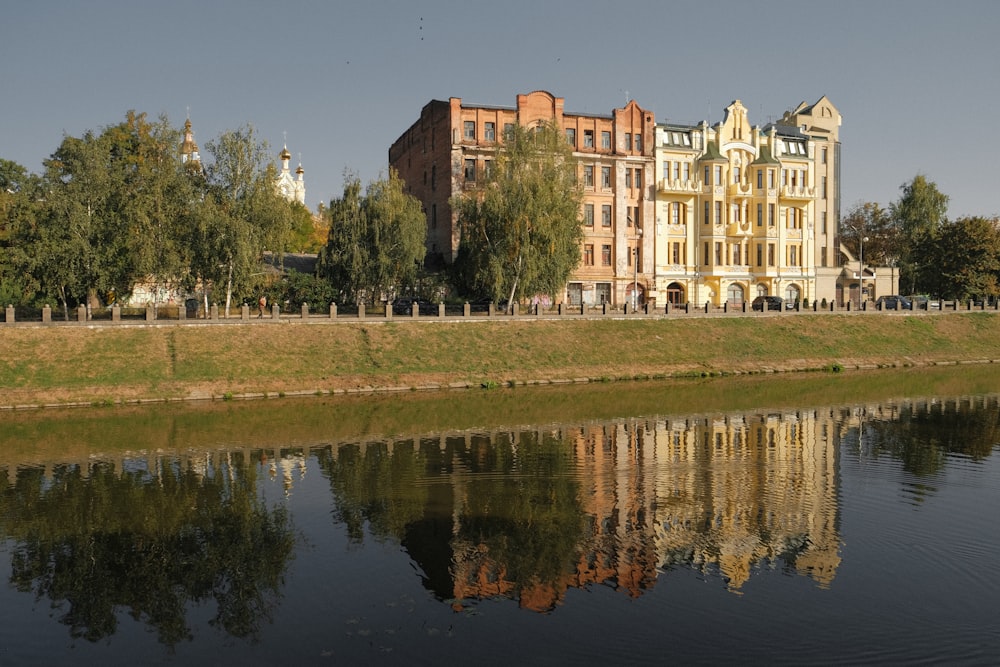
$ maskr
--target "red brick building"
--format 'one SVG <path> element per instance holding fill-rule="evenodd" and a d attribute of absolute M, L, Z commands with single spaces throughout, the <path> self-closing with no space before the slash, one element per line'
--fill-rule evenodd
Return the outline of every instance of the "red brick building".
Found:
<path fill-rule="evenodd" d="M 542 90 L 518 95 L 515 107 L 465 105 L 460 98 L 430 102 L 422 108 L 420 118 L 395 141 L 389 151 L 389 163 L 406 183 L 408 192 L 422 201 L 429 225 L 426 243 L 429 263 L 446 264 L 456 259 L 461 234 L 449 201 L 482 178 L 508 127 L 516 123 L 527 127 L 553 120 L 562 128 L 578 160 L 578 177 L 585 191 L 580 215 L 584 231 L 580 265 L 571 278 L 564 295 L 556 295 L 557 301 L 593 304 L 631 302 L 635 288 L 639 304 L 653 284 L 655 205 L 655 115 L 632 101 L 606 115 L 565 113 L 563 99 Z"/>

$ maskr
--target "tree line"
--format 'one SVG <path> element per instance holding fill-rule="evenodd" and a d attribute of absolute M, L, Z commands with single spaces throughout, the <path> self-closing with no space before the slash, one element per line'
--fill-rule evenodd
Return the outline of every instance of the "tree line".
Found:
<path fill-rule="evenodd" d="M 556 295 L 580 260 L 580 193 L 571 152 L 555 124 L 512 130 L 495 162 L 498 168 L 479 183 L 480 187 L 454 200 L 464 237 L 458 262 L 447 275 L 431 275 L 423 270 L 427 224 L 421 205 L 394 171 L 363 186 L 356 174 L 345 173 L 343 194 L 314 215 L 299 203 L 286 201 L 276 190 L 277 170 L 267 147 L 250 124 L 227 132 L 206 144 L 205 165 L 181 158 L 182 133 L 163 116 L 155 120 L 130 110 L 123 121 L 78 137 L 66 136 L 36 175 L 14 162 L 0 158 L 0 303 L 37 307 L 58 302 L 66 315 L 79 304 L 99 306 L 124 302 L 139 284 L 158 292 L 197 294 L 204 305 L 256 301 L 259 295 L 295 306 L 304 303 L 374 304 L 403 294 L 439 299 L 446 294 L 514 301 L 537 293 Z M 315 274 L 275 271 L 263 264 L 266 252 L 279 261 L 291 250 L 318 253 Z"/>
<path fill-rule="evenodd" d="M 899 271 L 899 291 L 904 294 L 922 294 L 948 300 L 964 300 L 976 298 L 997 298 L 1000 294 L 1000 219 L 980 216 L 969 216 L 951 220 L 946 216 L 949 197 L 939 191 L 935 183 L 918 173 L 910 182 L 902 184 L 900 198 L 886 207 L 874 202 L 859 202 L 850 209 L 841 221 L 841 243 L 858 259 L 863 251 L 864 264 L 896 267 Z"/>

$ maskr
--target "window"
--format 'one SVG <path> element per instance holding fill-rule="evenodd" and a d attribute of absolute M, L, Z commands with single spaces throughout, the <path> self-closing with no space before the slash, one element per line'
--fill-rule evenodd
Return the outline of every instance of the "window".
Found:
<path fill-rule="evenodd" d="M 733 175 L 733 184 L 741 184 L 741 171 L 740 167 L 733 167 L 732 171 Z"/>
<path fill-rule="evenodd" d="M 431 226 L 433 229 L 437 229 L 437 207 L 436 203 L 432 204 L 431 211 Z"/>
<path fill-rule="evenodd" d="M 768 187 L 772 189 L 775 187 L 775 169 L 768 169 Z"/>
<path fill-rule="evenodd" d="M 611 168 L 607 166 L 602 167 L 602 187 L 607 189 L 611 188 Z"/>
<path fill-rule="evenodd" d="M 768 204 L 768 226 L 771 227 L 775 226 L 775 204 Z"/>
<path fill-rule="evenodd" d="M 714 169 L 714 185 L 723 185 L 722 170 L 722 165 L 716 165 Z"/>
<path fill-rule="evenodd" d="M 673 242 L 671 246 L 671 256 L 672 264 L 677 265 L 681 264 L 680 258 L 681 254 L 680 250 L 681 246 L 681 242 Z"/>
<path fill-rule="evenodd" d="M 758 169 L 760 170 L 757 170 L 757 188 L 762 190 L 763 186 L 763 170 Z"/>
<path fill-rule="evenodd" d="M 680 176 L 679 170 L 680 168 L 680 163 L 676 161 L 673 164 L 673 178 L 674 180 L 678 180 Z"/>
<path fill-rule="evenodd" d="M 821 267 L 827 267 L 827 247 L 824 245 L 821 249 Z"/>
<path fill-rule="evenodd" d="M 593 227 L 594 223 L 594 204 L 584 204 L 584 222 L 585 226 L 589 227 Z"/>
<path fill-rule="evenodd" d="M 704 261 L 703 260 L 703 265 L 708 266 L 709 264 L 709 259 L 710 247 L 708 242 L 705 242 L 703 247 L 704 249 L 703 257 Z"/>
<path fill-rule="evenodd" d="M 824 147 L 821 151 L 821 160 L 822 164 L 827 164 L 828 156 L 828 149 Z"/>
<path fill-rule="evenodd" d="M 624 137 L 625 141 L 625 151 L 632 151 L 632 135 L 629 133 L 625 133 Z"/>
<path fill-rule="evenodd" d="M 756 266 L 761 268 L 762 264 L 763 245 L 759 243 L 756 246 Z"/>
<path fill-rule="evenodd" d="M 635 151 L 642 154 L 643 147 L 642 134 L 637 133 L 635 136 Z"/>
<path fill-rule="evenodd" d="M 642 189 L 643 186 L 642 171 L 641 169 L 635 169 L 635 187 L 638 189 Z"/>
<path fill-rule="evenodd" d="M 602 266 L 611 266 L 612 263 L 611 258 L 611 245 L 605 243 L 602 247 Z"/>
<path fill-rule="evenodd" d="M 738 243 L 734 243 L 732 246 L 732 265 L 741 265 L 741 254 L 742 256 L 741 245 Z"/>
<path fill-rule="evenodd" d="M 589 148 L 594 148 L 594 130 L 584 130 L 584 147 Z"/>
<path fill-rule="evenodd" d="M 757 205 L 757 226 L 762 228 L 763 224 L 763 204 L 759 203 Z"/>
<path fill-rule="evenodd" d="M 723 242 L 715 242 L 715 265 L 722 265 L 723 261 Z"/>
<path fill-rule="evenodd" d="M 825 210 L 821 215 L 821 230 L 823 234 L 827 234 L 827 213 Z"/>
<path fill-rule="evenodd" d="M 473 183 L 476 179 L 476 161 L 474 158 L 465 159 L 465 180 Z"/>
<path fill-rule="evenodd" d="M 822 190 L 821 197 L 824 199 L 828 198 L 827 197 L 827 177 L 823 175 L 822 180 Z"/>
<path fill-rule="evenodd" d="M 611 149 L 611 135 L 610 131 L 601 131 L 601 145 L 602 149 Z"/>
<path fill-rule="evenodd" d="M 576 130 L 573 128 L 568 128 L 565 130 L 567 142 L 571 147 L 576 148 Z"/>
<path fill-rule="evenodd" d="M 432 191 L 435 190 L 436 184 L 436 165 L 432 165 L 431 176 L 431 187 Z"/>
<path fill-rule="evenodd" d="M 476 133 L 475 132 L 475 121 L 464 121 L 464 139 L 467 140 L 474 141 Z"/>
<path fill-rule="evenodd" d="M 610 228 L 612 220 L 611 211 L 611 204 L 603 204 L 602 207 L 602 226 Z"/>
<path fill-rule="evenodd" d="M 690 163 L 686 162 L 683 165 L 683 179 L 686 181 L 690 180 Z"/>
<path fill-rule="evenodd" d="M 775 244 L 769 242 L 768 247 L 768 266 L 775 266 Z"/>
<path fill-rule="evenodd" d="M 664 179 L 670 179 L 670 161 L 664 161 L 662 164 L 662 174 Z"/>
<path fill-rule="evenodd" d="M 669 210 L 669 214 L 670 224 L 676 225 L 680 225 L 680 203 L 678 202 L 668 203 Z"/>
<path fill-rule="evenodd" d="M 513 123 L 504 123 L 504 140 L 510 138 L 513 133 L 514 129 Z"/>
<path fill-rule="evenodd" d="M 642 227 L 642 220 L 640 216 L 640 206 L 634 206 L 631 211 L 631 215 L 636 227 L 638 228 Z"/>
<path fill-rule="evenodd" d="M 798 261 L 797 246 L 792 245 L 788 247 L 789 255 L 789 266 L 798 266 Z"/>
<path fill-rule="evenodd" d="M 589 266 L 594 266 L 594 244 L 585 244 L 584 249 L 584 254 L 583 261 L 584 265 Z"/>
<path fill-rule="evenodd" d="M 710 204 L 707 200 L 704 204 L 704 213 L 703 220 L 704 224 L 710 224 Z"/>
<path fill-rule="evenodd" d="M 496 140 L 495 131 L 497 125 L 493 122 L 486 122 L 484 130 L 484 137 L 486 141 L 493 142 Z"/>
<path fill-rule="evenodd" d="M 716 201 L 715 204 L 714 220 L 714 224 L 718 225 L 722 224 L 722 201 Z"/>
<path fill-rule="evenodd" d="M 584 183 L 585 187 L 594 187 L 594 169 L 593 165 L 584 165 Z"/>
<path fill-rule="evenodd" d="M 492 175 L 492 159 L 484 159 L 484 169 L 483 171 L 485 180 L 489 180 Z"/>
<path fill-rule="evenodd" d="M 704 168 L 704 175 L 703 180 L 705 185 L 710 185 L 710 167 L 706 165 Z"/>
<path fill-rule="evenodd" d="M 625 186 L 631 189 L 633 180 L 632 177 L 632 169 L 626 169 L 625 174 Z"/>

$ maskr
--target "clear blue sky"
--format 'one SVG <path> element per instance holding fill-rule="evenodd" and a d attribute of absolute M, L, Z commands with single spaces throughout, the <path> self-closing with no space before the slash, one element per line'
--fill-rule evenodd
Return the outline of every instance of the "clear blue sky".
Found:
<path fill-rule="evenodd" d="M 1000 186 L 992 164 L 1000 150 L 995 114 L 1000 112 L 1000 2 L 993 0 L 870 0 L 714 2 L 551 0 L 484 2 L 473 0 L 241 1 L 8 0 L 0 10 L 0 109 L 0 155 L 38 173 L 65 133 L 74 136 L 120 122 L 129 109 L 166 116 L 180 128 L 188 110 L 201 147 L 227 130 L 251 123 L 277 154 L 284 142 L 304 167 L 309 208 L 341 194 L 345 168 L 369 181 L 386 170 L 388 146 L 412 123 L 428 100 L 460 97 L 469 103 L 514 106 L 517 94 L 542 88 L 566 99 L 566 111 L 605 114 L 631 98 L 663 120 L 718 122 L 727 103 L 740 98 L 751 112 L 751 122 L 762 125 L 804 100 L 810 104 L 826 94 L 842 113 L 842 195 L 845 208 L 863 200 L 886 204 L 899 198 L 899 186 L 922 172 L 950 197 L 949 215 L 1000 215 Z"/>

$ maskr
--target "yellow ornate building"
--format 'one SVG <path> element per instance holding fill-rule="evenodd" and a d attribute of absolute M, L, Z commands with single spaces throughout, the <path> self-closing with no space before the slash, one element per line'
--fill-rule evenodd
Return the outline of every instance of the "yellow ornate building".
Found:
<path fill-rule="evenodd" d="M 726 108 L 723 120 L 715 125 L 659 124 L 656 129 L 656 191 L 655 276 L 648 295 L 657 302 L 739 305 L 760 295 L 776 295 L 792 301 L 837 298 L 840 271 L 836 228 L 839 215 L 839 113 L 825 96 L 813 105 L 802 104 L 766 127 L 751 126 L 745 106 L 737 99 Z"/>

